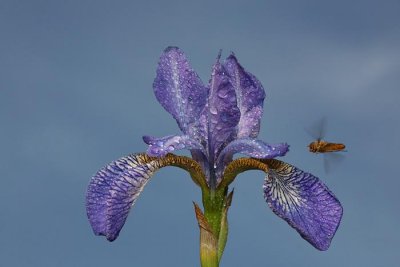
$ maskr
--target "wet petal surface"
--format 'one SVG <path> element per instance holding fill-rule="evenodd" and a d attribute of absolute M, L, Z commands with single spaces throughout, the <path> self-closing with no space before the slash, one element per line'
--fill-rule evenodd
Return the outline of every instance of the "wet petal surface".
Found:
<path fill-rule="evenodd" d="M 235 56 L 231 54 L 224 63 L 225 68 L 229 76 L 229 79 L 236 93 L 237 105 L 241 114 L 240 120 L 237 126 L 237 138 L 250 137 L 254 138 L 258 136 L 260 125 L 260 121 L 263 111 L 263 103 L 265 96 L 265 92 L 263 87 L 257 78 L 252 74 L 244 70 L 244 68 L 240 65 Z"/>
<path fill-rule="evenodd" d="M 208 149 L 209 157 L 212 162 L 214 162 L 219 153 L 225 145 L 234 140 L 236 133 L 236 127 L 240 118 L 240 112 L 237 106 L 235 91 L 224 68 L 225 67 L 219 63 L 219 57 L 213 68 L 212 77 L 210 83 L 210 92 L 208 100 L 208 104 L 201 116 L 201 122 L 207 133 Z"/>
<path fill-rule="evenodd" d="M 157 99 L 161 104 L 176 120 L 181 130 L 186 134 L 191 126 L 197 123 L 201 112 L 206 104 L 207 99 L 208 89 L 205 87 L 195 71 L 191 67 L 183 52 L 178 47 L 168 47 L 161 56 L 160 58 L 156 77 L 153 84 L 154 91 Z"/>
<path fill-rule="evenodd" d="M 197 141 L 186 135 L 178 136 L 180 135 L 173 135 L 159 138 L 148 136 L 143 137 L 144 142 L 149 145 L 147 152 L 148 156 L 162 157 L 169 153 L 171 153 L 176 150 L 186 149 L 191 150 L 197 150 L 203 154 L 205 153 L 203 146 L 197 142 Z"/>
<path fill-rule="evenodd" d="M 107 240 L 112 241 L 116 239 L 125 222 L 129 212 L 148 181 L 155 171 L 161 167 L 159 162 L 143 154 L 136 154 L 121 158 L 112 162 L 100 170 L 93 176 L 87 189 L 86 202 L 86 208 L 88 217 L 93 230 L 96 235 L 106 236 Z"/>
<path fill-rule="evenodd" d="M 276 160 L 265 160 L 270 169 L 263 186 L 265 199 L 273 212 L 286 221 L 295 229 L 299 232 L 299 234 L 316 248 L 320 250 L 327 250 L 334 235 L 340 223 L 343 211 L 340 203 L 330 190 L 316 177 L 309 173 L 304 172 L 289 164 Z"/>

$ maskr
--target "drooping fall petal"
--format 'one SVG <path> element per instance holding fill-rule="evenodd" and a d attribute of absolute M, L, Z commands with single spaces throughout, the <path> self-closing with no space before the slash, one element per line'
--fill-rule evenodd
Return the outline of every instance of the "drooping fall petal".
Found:
<path fill-rule="evenodd" d="M 318 178 L 291 165 L 277 160 L 265 160 L 269 167 L 269 171 L 263 187 L 265 199 L 273 212 L 286 221 L 299 232 L 299 234 L 316 248 L 320 250 L 327 250 L 334 235 L 340 223 L 343 211 L 341 204 L 333 194 Z"/>
<path fill-rule="evenodd" d="M 95 234 L 105 236 L 110 241 L 116 240 L 123 226 L 131 208 L 135 204 L 136 200 L 151 177 L 156 171 L 165 166 L 176 166 L 189 172 L 191 177 L 196 184 L 202 187 L 206 187 L 206 180 L 199 164 L 188 157 L 169 154 L 162 158 L 150 157 L 145 154 L 133 154 L 114 161 L 104 167 L 93 176 L 89 184 L 86 195 L 86 208 L 89 221 Z"/>
<path fill-rule="evenodd" d="M 120 231 L 124 224 L 130 210 L 146 184 L 155 171 L 162 167 L 158 159 L 151 158 L 143 154 L 137 154 L 124 157 L 112 162 L 100 170 L 93 176 L 87 189 L 86 204 L 87 214 L 91 225 L 95 234 L 105 236 L 110 241 L 115 240 L 118 236 Z"/>
<path fill-rule="evenodd" d="M 208 89 L 205 87 L 195 71 L 191 67 L 183 52 L 178 47 L 168 47 L 161 56 L 160 58 L 156 77 L 153 84 L 154 91 L 157 99 L 161 104 L 176 120 L 183 133 L 187 134 L 190 129 L 193 129 L 193 125 L 197 124 L 201 112 L 206 104 Z"/>
<path fill-rule="evenodd" d="M 263 103 L 265 96 L 265 92 L 263 87 L 259 80 L 252 74 L 245 71 L 243 67 L 239 63 L 235 56 L 231 54 L 224 63 L 225 68 L 229 76 L 229 79 L 236 93 L 237 105 L 240 111 L 241 116 L 237 128 L 237 138 L 242 138 L 249 137 L 254 138 L 258 136 L 263 109 Z"/>

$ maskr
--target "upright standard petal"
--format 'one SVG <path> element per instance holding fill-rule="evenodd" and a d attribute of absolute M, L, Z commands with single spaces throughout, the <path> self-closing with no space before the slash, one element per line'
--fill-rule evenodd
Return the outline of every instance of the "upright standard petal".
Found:
<path fill-rule="evenodd" d="M 320 250 L 327 250 L 334 235 L 340 223 L 343 211 L 341 204 L 329 189 L 316 177 L 309 173 L 304 172 L 289 164 L 276 160 L 265 160 L 269 167 L 269 171 L 263 187 L 265 199 L 273 212 L 286 221 L 299 232 L 299 234 L 316 248 Z"/>
<path fill-rule="evenodd" d="M 136 154 L 121 158 L 112 162 L 103 168 L 93 176 L 88 187 L 86 198 L 86 209 L 89 220 L 95 234 L 98 235 L 106 236 L 107 240 L 112 241 L 118 237 L 120 231 L 124 224 L 130 210 L 150 178 L 158 169 L 162 167 L 160 163 L 157 159 L 151 158 L 143 154 Z"/>
<path fill-rule="evenodd" d="M 205 151 L 202 145 L 193 139 L 189 136 L 185 135 L 181 136 L 177 135 L 171 135 L 166 137 L 158 138 L 147 136 L 143 137 L 144 142 L 149 145 L 147 152 L 148 156 L 163 157 L 169 153 L 171 153 L 176 150 L 186 149 L 191 150 L 195 150 L 200 151 L 205 156 Z"/>
<path fill-rule="evenodd" d="M 178 47 L 168 47 L 161 56 L 160 58 L 156 77 L 153 84 L 154 91 L 157 99 L 161 104 L 176 120 L 181 130 L 186 134 L 192 125 L 197 123 L 201 112 L 206 104 L 207 99 L 208 89 L 205 87 L 195 71 L 191 67 L 183 52 Z"/>
<path fill-rule="evenodd" d="M 249 137 L 254 138 L 258 136 L 263 109 L 263 103 L 265 96 L 265 92 L 263 87 L 259 80 L 252 74 L 245 71 L 243 67 L 239 63 L 235 56 L 232 53 L 226 60 L 224 64 L 226 70 L 229 75 L 229 79 L 236 93 L 237 105 L 241 113 L 240 120 L 237 126 L 237 137 L 242 138 Z"/>
<path fill-rule="evenodd" d="M 207 139 L 208 143 L 208 155 L 211 162 L 215 161 L 219 153 L 226 144 L 234 140 L 236 132 L 236 127 L 240 118 L 240 112 L 237 106 L 235 91 L 224 68 L 224 66 L 220 64 L 219 59 L 220 55 L 219 54 L 217 61 L 213 67 L 212 77 L 210 81 L 210 89 L 208 101 L 206 109 L 203 112 L 201 116 L 201 123 L 208 130 L 204 131 L 208 133 Z"/>

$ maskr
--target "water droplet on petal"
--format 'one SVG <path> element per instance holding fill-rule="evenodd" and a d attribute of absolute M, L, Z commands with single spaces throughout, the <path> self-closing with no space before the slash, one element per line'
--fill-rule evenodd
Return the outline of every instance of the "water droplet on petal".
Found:
<path fill-rule="evenodd" d="M 178 149 L 183 149 L 185 147 L 183 143 L 180 143 L 177 145 Z"/>
<path fill-rule="evenodd" d="M 215 107 L 211 107 L 210 109 L 210 113 L 216 115 L 218 112 L 216 108 Z"/>
<path fill-rule="evenodd" d="M 225 98 L 228 96 L 229 90 L 225 89 L 222 89 L 218 91 L 218 95 L 219 97 L 224 99 Z"/>

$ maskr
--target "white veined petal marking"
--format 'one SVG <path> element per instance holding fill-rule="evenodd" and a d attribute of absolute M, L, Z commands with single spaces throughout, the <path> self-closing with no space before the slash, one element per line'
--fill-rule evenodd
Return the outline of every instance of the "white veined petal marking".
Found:
<path fill-rule="evenodd" d="M 324 250 L 328 249 L 331 241 L 339 225 L 343 211 L 341 204 L 333 194 L 318 178 L 291 165 L 278 160 L 265 160 L 269 167 L 268 175 L 263 186 L 265 199 L 268 204 L 275 214 L 283 219 L 299 232 L 302 237 L 308 241 L 315 247 L 320 250 Z"/>
<path fill-rule="evenodd" d="M 292 172 L 292 168 L 286 167 L 287 170 L 282 170 L 279 176 L 274 170 L 270 170 L 268 176 L 268 180 L 267 184 L 269 184 L 272 201 L 276 202 L 281 207 L 284 212 L 290 212 L 292 208 L 296 209 L 307 201 L 301 197 L 299 184 L 295 183 L 294 178 L 296 176 L 289 176 Z"/>
<path fill-rule="evenodd" d="M 87 211 L 88 216 L 95 234 L 106 236 L 108 240 L 113 241 L 118 235 L 127 217 L 129 211 L 151 177 L 159 168 L 163 167 L 161 160 L 151 158 L 143 154 L 136 154 L 123 157 L 110 163 L 100 170 L 92 179 L 89 185 L 86 199 Z"/>
<path fill-rule="evenodd" d="M 172 155 L 168 155 L 163 158 L 150 157 L 144 154 L 133 154 L 116 160 L 108 164 L 96 173 L 92 178 L 89 184 L 86 196 L 86 211 L 93 230 L 96 235 L 104 235 L 110 242 L 116 239 L 126 220 L 129 212 L 147 183 L 155 172 L 159 169 L 165 166 L 175 166 L 188 171 L 197 184 L 205 186 L 205 176 L 201 176 L 201 167 L 196 162 L 189 158 Z"/>

